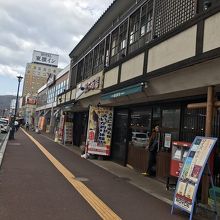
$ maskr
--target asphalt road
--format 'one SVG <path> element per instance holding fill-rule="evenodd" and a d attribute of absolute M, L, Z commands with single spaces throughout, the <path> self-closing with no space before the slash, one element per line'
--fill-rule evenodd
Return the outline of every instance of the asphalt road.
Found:
<path fill-rule="evenodd" d="M 176 215 L 170 215 L 171 207 L 163 202 L 153 197 L 132 185 L 128 183 L 126 179 L 120 178 L 95 165 L 89 161 L 81 158 L 77 155 L 63 147 L 38 134 L 32 134 L 42 147 L 44 154 L 21 130 L 17 133 L 14 141 L 9 141 L 6 151 L 4 160 L 0 174 L 0 219 L 9 220 L 68 220 L 72 219 L 77 220 L 89 220 L 102 219 L 100 212 L 104 213 L 110 210 L 120 219 L 131 220 L 140 220 L 144 219 L 151 220 L 164 219 L 162 220 L 188 219 L 188 216 L 178 212 Z M 115 217 L 108 217 L 107 219 L 118 219 Z M 52 159 L 52 163 L 46 156 Z M 52 155 L 47 154 L 49 151 Z M 65 170 L 67 168 L 69 172 Z"/>

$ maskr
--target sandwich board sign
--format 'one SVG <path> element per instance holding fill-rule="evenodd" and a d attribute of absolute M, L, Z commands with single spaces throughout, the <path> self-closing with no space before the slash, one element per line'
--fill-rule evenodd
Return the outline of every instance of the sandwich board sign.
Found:
<path fill-rule="evenodd" d="M 201 178 L 209 157 L 216 142 L 218 138 L 206 137 L 201 137 L 197 136 L 193 142 L 186 158 L 179 177 L 173 201 L 172 209 L 171 213 L 173 213 L 174 208 L 178 208 L 187 212 L 190 214 L 190 219 L 192 219 L 194 204 L 195 204 L 196 196 L 198 188 Z"/>

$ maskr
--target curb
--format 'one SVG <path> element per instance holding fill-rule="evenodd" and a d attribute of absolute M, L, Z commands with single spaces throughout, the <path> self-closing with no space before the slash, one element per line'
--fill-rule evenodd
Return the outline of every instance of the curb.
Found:
<path fill-rule="evenodd" d="M 11 132 L 8 132 L 7 136 L 6 136 L 2 146 L 0 150 L 0 167 L 1 167 L 4 155 L 8 141 L 9 137 L 9 133 Z"/>

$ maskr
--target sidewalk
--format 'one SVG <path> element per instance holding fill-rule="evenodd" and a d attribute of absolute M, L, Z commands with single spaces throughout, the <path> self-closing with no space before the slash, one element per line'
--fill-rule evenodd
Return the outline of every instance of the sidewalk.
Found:
<path fill-rule="evenodd" d="M 98 166 L 116 176 L 124 180 L 140 189 L 154 197 L 170 205 L 172 205 L 173 201 L 173 197 L 175 192 L 174 190 L 166 190 L 166 185 L 155 178 L 147 177 L 143 175 L 137 171 L 129 167 L 125 167 L 114 162 L 109 160 L 90 159 L 86 159 L 88 160 L 92 163 Z M 204 220 L 209 219 L 213 219 L 215 218 L 213 214 L 210 210 L 207 210 L 205 206 L 201 206 L 197 207 L 197 213 L 195 217 L 194 215 L 194 219 Z M 81 151 L 79 147 L 71 145 L 67 145 L 59 144 L 61 145 L 65 148 L 76 154 L 81 155 Z M 46 133 L 41 134 L 41 135 L 48 138 L 49 140 L 54 141 L 52 136 Z M 219 212 L 218 215 L 220 214 Z"/>
<path fill-rule="evenodd" d="M 87 184 L 96 190 L 106 191 L 106 192 L 111 202 L 116 195 L 118 200 L 123 199 L 117 196 L 127 187 L 126 194 L 122 195 L 127 197 L 127 202 L 132 198 L 136 201 L 147 200 L 151 201 L 143 203 L 153 206 L 149 210 L 153 211 L 154 209 L 153 201 L 161 207 L 163 206 L 167 209 L 166 214 L 170 213 L 170 209 L 172 202 L 174 192 L 170 191 L 166 191 L 166 185 L 153 178 L 146 177 L 132 169 L 127 167 L 124 167 L 111 161 L 90 159 L 86 160 L 80 158 L 81 153 L 79 148 L 75 146 L 65 146 L 61 144 L 55 144 L 53 139 L 44 134 L 38 134 L 30 132 L 31 135 L 40 141 L 48 148 L 49 152 L 53 152 L 57 157 L 60 160 L 68 167 L 74 171 L 80 178 L 84 177 L 88 179 Z M 17 171 L 10 177 L 15 183 L 16 188 L 12 188 L 16 196 L 17 196 L 18 192 L 26 189 L 22 182 L 21 189 L 16 189 L 18 185 L 16 182 L 19 177 L 15 177 L 15 174 L 18 176 L 17 169 L 24 169 L 23 173 L 26 179 L 33 176 L 33 170 L 37 175 L 36 179 L 41 180 L 41 175 L 39 175 L 42 171 L 45 172 L 46 159 L 39 158 L 39 154 L 35 155 L 36 151 L 34 147 L 32 147 L 33 143 L 28 140 L 23 143 L 25 135 L 20 132 L 14 141 L 9 141 L 8 145 L 9 147 L 6 153 L 6 160 L 8 155 L 13 155 L 13 160 L 7 162 L 8 170 L 4 170 L 5 174 L 10 175 L 11 170 Z M 205 218 L 197 214 L 195 219 L 215 219 L 209 216 Z M 119 200 L 117 205 L 114 201 L 113 205 L 120 209 L 122 204 Z M 63 179 L 59 179 L 63 182 L 54 190 L 60 192 L 60 185 L 65 184 Z M 153 199 L 140 192 L 143 191 L 157 199 L 158 200 Z M 7 199 L 10 200 L 11 198 L 6 192 L 2 191 Z M 98 167 L 100 167 L 99 172 L 93 170 Z M 131 188 L 138 189 L 134 192 L 131 192 Z M 29 164 L 28 166 L 24 163 L 24 158 Z M 55 174 L 53 174 L 54 182 L 56 183 L 55 177 L 57 178 Z M 34 180 L 33 178 L 31 184 L 35 186 Z M 39 167 L 38 159 L 42 160 Z M 110 173 L 111 177 L 107 177 L 107 173 Z M 34 166 L 33 167 L 30 173 L 30 166 Z M 170 216 L 172 220 L 176 216 Z M 127 212 L 132 211 L 124 208 Z M 111 194 L 108 193 L 112 187 Z M 46 212 L 42 204 L 42 209 Z M 182 219 L 183 215 L 181 215 L 179 219 Z M 5 185 L 6 189 L 9 185 Z M 42 195 L 43 199 L 43 191 L 41 191 Z M 11 180 L 6 184 L 11 183 Z M 30 194 L 33 193 L 30 189 Z M 74 153 L 68 153 L 68 151 L 72 152 Z M 28 174 L 26 177 L 26 170 Z M 40 188 L 47 188 L 45 186 Z M 58 206 L 59 204 L 53 203 Z M 32 197 L 30 196 L 30 202 Z M 29 201 L 23 201 L 26 203 Z M 56 210 L 55 206 L 53 210 Z M 17 210 L 18 214 L 19 210 Z"/>

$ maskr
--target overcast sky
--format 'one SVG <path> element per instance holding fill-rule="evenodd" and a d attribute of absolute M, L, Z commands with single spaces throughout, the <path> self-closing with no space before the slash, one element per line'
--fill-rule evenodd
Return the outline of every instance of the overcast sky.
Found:
<path fill-rule="evenodd" d="M 59 67 L 64 68 L 69 62 L 69 54 L 74 47 L 114 0 L 31 0 L 0 0 L 0 95 L 11 94 L 16 94 L 17 86 L 17 81 L 16 76 L 20 74 L 24 75 L 26 63 L 31 62 L 33 50 L 37 50 L 59 54 Z"/>

